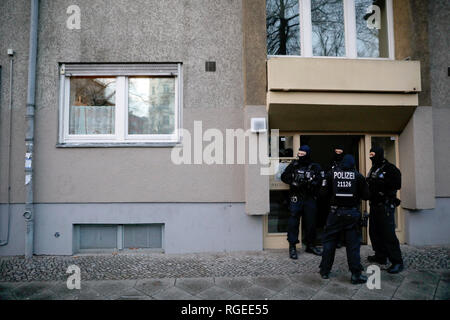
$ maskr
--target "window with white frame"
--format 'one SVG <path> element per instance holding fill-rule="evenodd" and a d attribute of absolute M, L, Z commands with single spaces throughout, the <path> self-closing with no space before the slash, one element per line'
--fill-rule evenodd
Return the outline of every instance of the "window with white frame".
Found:
<path fill-rule="evenodd" d="M 61 68 L 60 123 L 60 144 L 98 144 L 111 143 L 116 144 L 157 143 L 178 143 L 180 137 L 182 102 L 182 81 L 181 64 L 62 64 Z"/>
<path fill-rule="evenodd" d="M 392 0 L 266 0 L 267 52 L 269 56 L 279 56 L 326 57 L 361 58 L 375 58 L 394 59 Z"/>

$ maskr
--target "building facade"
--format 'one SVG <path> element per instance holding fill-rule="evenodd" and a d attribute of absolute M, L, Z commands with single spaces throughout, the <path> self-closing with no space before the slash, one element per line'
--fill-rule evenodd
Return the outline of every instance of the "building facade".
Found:
<path fill-rule="evenodd" d="M 450 244 L 450 168 L 448 164 L 450 128 L 447 25 L 449 9 L 448 1 L 391 0 L 377 1 L 349 0 L 223 0 L 112 1 L 94 0 L 22 1 L 4 0 L 0 2 L 0 104 L 0 255 L 23 255 L 31 243 L 33 255 L 70 255 L 81 252 L 141 249 L 170 253 L 236 251 L 286 247 L 286 186 L 274 175 L 260 174 L 265 164 L 251 161 L 250 140 L 269 141 L 269 132 L 252 132 L 252 120 L 265 119 L 269 129 L 279 129 L 279 154 L 270 153 L 271 163 L 280 162 L 280 171 L 292 158 L 292 151 L 307 142 L 313 149 L 313 158 L 326 167 L 333 143 L 341 143 L 358 158 L 358 169 L 366 174 L 369 170 L 368 151 L 373 143 L 384 145 L 388 158 L 402 169 L 403 187 L 399 195 L 403 203 L 396 213 L 398 234 L 402 242 L 417 245 Z M 27 107 L 28 77 L 34 74 L 29 62 L 33 12 L 38 14 L 35 104 Z M 247 133 L 243 162 L 239 161 L 240 147 L 237 138 L 224 155 L 218 155 L 220 137 L 226 137 L 227 130 Z M 31 112 L 33 114 L 34 140 L 29 140 Z M 269 147 L 260 143 L 259 152 L 268 154 Z M 24 219 L 25 212 L 31 212 L 31 220 Z M 177 163 L 177 154 L 186 161 Z M 229 150 L 235 150 L 228 162 Z M 212 154 L 213 162 L 204 158 Z"/>

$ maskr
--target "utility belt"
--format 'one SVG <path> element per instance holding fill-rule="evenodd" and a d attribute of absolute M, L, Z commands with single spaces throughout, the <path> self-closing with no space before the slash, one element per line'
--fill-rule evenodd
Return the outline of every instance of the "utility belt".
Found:
<path fill-rule="evenodd" d="M 371 201 L 370 200 L 371 204 L 378 206 L 382 206 L 385 205 L 397 207 L 401 204 L 401 200 L 396 197 L 385 197 L 383 198 Z"/>
<path fill-rule="evenodd" d="M 311 199 L 316 200 L 316 197 L 312 195 L 298 194 L 293 194 L 295 195 L 291 195 L 290 198 L 291 203 L 295 203 L 306 200 L 307 199 Z"/>
<path fill-rule="evenodd" d="M 350 212 L 355 210 L 359 212 L 357 207 L 351 207 L 335 206 L 331 206 L 330 209 L 330 213 L 335 215 L 339 217 L 350 217 L 355 216 L 350 213 Z"/>

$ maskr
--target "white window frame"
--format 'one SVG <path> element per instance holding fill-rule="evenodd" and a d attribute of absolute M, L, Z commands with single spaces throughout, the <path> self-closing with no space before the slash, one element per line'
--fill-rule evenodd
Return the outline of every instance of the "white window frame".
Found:
<path fill-rule="evenodd" d="M 383 60 L 395 60 L 394 36 L 393 25 L 394 27 L 393 14 L 393 5 L 392 0 L 386 0 L 387 27 L 388 37 L 388 49 L 389 53 L 388 57 L 358 57 L 357 52 L 356 18 L 355 7 L 355 0 L 343 0 L 344 12 L 345 47 L 346 52 L 345 56 L 314 56 L 312 48 L 312 33 L 311 10 L 311 0 L 299 0 L 300 34 L 300 56 L 296 55 L 268 55 L 268 57 L 296 57 L 319 58 L 344 59 Z"/>
<path fill-rule="evenodd" d="M 182 113 L 182 67 L 181 63 L 173 64 L 125 64 L 121 65 L 115 64 L 93 64 L 91 71 L 88 64 L 61 64 L 60 69 L 59 136 L 58 146 L 63 147 L 78 146 L 134 146 L 138 145 L 145 146 L 171 146 L 181 143 Z M 175 78 L 175 130 L 173 134 L 128 134 L 128 78 L 133 76 L 154 76 L 171 78 Z M 115 116 L 114 134 L 77 135 L 69 134 L 70 87 L 70 80 L 72 76 L 110 77 L 116 79 Z M 74 74 L 66 69 L 75 70 Z"/>

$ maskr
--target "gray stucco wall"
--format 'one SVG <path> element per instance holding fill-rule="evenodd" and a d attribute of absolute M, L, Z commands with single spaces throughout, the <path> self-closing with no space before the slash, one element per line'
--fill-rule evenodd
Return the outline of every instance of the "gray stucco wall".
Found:
<path fill-rule="evenodd" d="M 432 113 L 433 109 L 430 107 L 417 107 L 408 124 L 400 135 L 399 140 L 400 166 L 402 173 L 402 187 L 401 191 L 402 203 L 402 208 L 415 209 L 430 209 L 435 207 L 435 184 L 433 136 L 433 120 Z"/>
<path fill-rule="evenodd" d="M 413 245 L 446 245 L 450 244 L 450 234 L 449 230 L 450 222 L 450 198 L 436 198 L 436 205 L 435 209 L 429 210 L 419 210 L 415 211 L 405 210 L 405 238 L 407 243 Z"/>
<path fill-rule="evenodd" d="M 139 224 L 164 223 L 164 249 L 166 253 L 218 252 L 229 251 L 262 250 L 263 220 L 261 216 L 252 217 L 245 214 L 245 204 L 239 203 L 131 203 L 87 204 L 36 204 L 35 255 L 72 255 L 73 235 L 73 224 Z M 10 244 L 6 247 L 0 247 L 0 255 L 24 255 L 25 224 L 22 216 L 24 205 L 12 205 Z M 8 205 L 0 205 L 0 211 L 5 213 Z M 60 232 L 60 238 L 55 238 L 55 232 Z"/>
<path fill-rule="evenodd" d="M 448 18 L 450 14 L 450 2 L 446 0 L 433 0 L 428 2 L 429 6 L 429 27 L 431 86 L 431 94 L 433 110 L 433 122 L 435 157 L 436 181 L 436 195 L 440 197 L 450 197 L 450 124 L 450 79 L 448 72 L 450 57 L 448 30 Z"/>
<path fill-rule="evenodd" d="M 87 0 L 40 0 L 40 14 L 37 81 L 35 163 L 35 199 L 36 203 L 96 202 L 245 202 L 244 165 L 189 165 L 175 166 L 170 161 L 171 148 L 147 148 L 57 149 L 59 79 L 57 66 L 59 62 L 183 62 L 184 94 L 183 127 L 191 130 L 194 120 L 202 120 L 204 130 L 211 128 L 243 128 L 243 69 L 242 5 L 240 0 L 169 0 L 165 1 Z M 11 46 L 17 51 L 14 92 L 17 111 L 14 117 L 13 140 L 13 168 L 12 203 L 24 202 L 24 167 L 25 97 L 26 79 L 29 1 L 1 1 L 0 11 L 9 13 L 0 15 L 0 30 L 15 30 L 5 33 L 0 44 L 0 65 L 7 66 L 6 48 Z M 81 30 L 69 30 L 66 26 L 68 5 L 77 4 L 81 10 Z M 0 202 L 6 203 L 5 169 L 2 160 Z M 206 60 L 217 61 L 216 73 L 205 73 Z M 6 147 L 6 137 L 2 131 L 1 149 Z M 3 98 L 7 94 L 4 81 L 2 86 Z"/>
<path fill-rule="evenodd" d="M 7 179 L 8 171 L 8 167 L 9 119 L 10 115 L 9 106 L 9 98 L 10 94 L 9 89 L 10 67 L 9 58 L 7 54 L 7 49 L 13 49 L 15 52 L 14 60 L 13 87 L 12 128 L 13 132 L 11 142 L 13 147 L 11 151 L 11 172 L 13 184 L 13 196 L 15 195 L 17 200 L 21 202 L 25 202 L 24 173 L 25 138 L 26 124 L 25 119 L 26 93 L 28 70 L 29 22 L 30 10 L 29 1 L 20 1 L 6 0 L 0 2 L 0 64 L 2 67 L 2 81 L 0 91 L 0 108 L 0 198 L 0 203 L 7 203 L 8 187 Z"/>
<path fill-rule="evenodd" d="M 450 3 L 445 0 L 433 0 L 428 2 L 428 23 L 430 58 L 431 95 L 432 105 L 432 121 L 434 150 L 436 203 L 435 208 L 431 210 L 419 210 L 413 211 L 405 210 L 405 220 L 406 240 L 409 244 L 418 245 L 431 245 L 450 244 L 450 157 L 450 96 L 449 92 L 450 84 L 450 77 L 448 77 L 448 68 L 450 59 L 448 29 L 448 18 L 450 11 Z M 415 153 L 424 153 L 429 156 L 429 146 L 422 143 L 417 145 Z M 418 190 L 417 196 L 420 196 L 422 190 Z"/>

